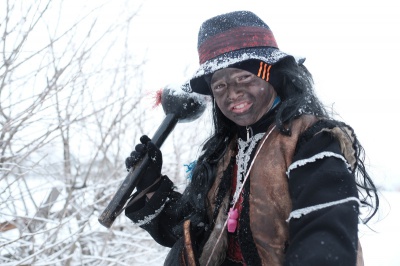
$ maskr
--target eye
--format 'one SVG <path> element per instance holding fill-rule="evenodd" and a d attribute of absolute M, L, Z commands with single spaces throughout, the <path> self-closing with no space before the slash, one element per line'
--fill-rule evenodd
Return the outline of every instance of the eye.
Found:
<path fill-rule="evenodd" d="M 220 91 L 224 89 L 226 86 L 226 84 L 224 83 L 214 83 L 216 84 L 212 84 L 212 90 L 216 91 Z"/>
<path fill-rule="evenodd" d="M 243 74 L 245 75 L 241 75 L 238 77 L 238 81 L 240 82 L 244 82 L 249 81 L 252 79 L 253 75 L 251 74 Z"/>

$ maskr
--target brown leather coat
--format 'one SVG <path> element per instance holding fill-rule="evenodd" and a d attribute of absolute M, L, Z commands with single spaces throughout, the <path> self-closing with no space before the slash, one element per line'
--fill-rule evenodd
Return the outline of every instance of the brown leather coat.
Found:
<path fill-rule="evenodd" d="M 268 137 L 255 161 L 250 173 L 250 177 L 249 215 L 251 231 L 258 253 L 263 265 L 283 265 L 285 244 L 289 238 L 288 225 L 286 221 L 292 209 L 291 201 L 288 189 L 288 180 L 286 172 L 292 160 L 299 136 L 303 132 L 317 120 L 314 116 L 304 116 L 294 121 L 292 127 L 292 133 L 290 137 L 280 134 L 278 130 L 274 129 Z M 229 197 L 227 195 L 221 208 L 213 231 L 208 241 L 204 247 L 200 259 L 200 265 L 205 265 L 211 256 L 210 265 L 217 265 L 223 261 L 228 246 L 226 229 L 222 228 L 227 216 L 227 210 L 229 206 Z M 209 201 L 211 206 L 209 214 L 211 216 L 222 175 L 228 164 L 231 157 L 235 155 L 236 142 L 233 142 L 224 157 L 220 162 L 216 180 L 208 195 Z M 360 245 L 357 265 L 362 265 L 362 255 Z M 264 138 L 269 135 L 265 134 Z"/>

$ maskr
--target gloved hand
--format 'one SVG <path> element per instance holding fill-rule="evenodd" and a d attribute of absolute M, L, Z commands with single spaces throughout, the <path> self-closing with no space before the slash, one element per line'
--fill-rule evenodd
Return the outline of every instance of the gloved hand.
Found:
<path fill-rule="evenodd" d="M 141 144 L 137 144 L 134 151 L 130 155 L 130 156 L 126 158 L 125 163 L 126 167 L 128 171 L 144 158 L 147 153 L 149 157 L 149 164 L 143 176 L 139 182 L 136 187 L 137 191 L 141 191 L 147 188 L 153 184 L 161 175 L 162 161 L 162 154 L 159 148 L 152 142 L 148 136 L 144 135 L 140 138 Z M 156 186 L 149 191 L 150 192 L 156 190 Z"/>

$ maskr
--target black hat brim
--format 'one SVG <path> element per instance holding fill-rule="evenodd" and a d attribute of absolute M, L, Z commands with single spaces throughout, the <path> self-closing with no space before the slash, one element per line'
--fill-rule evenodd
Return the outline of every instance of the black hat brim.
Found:
<path fill-rule="evenodd" d="M 256 47 L 252 48 L 246 48 L 225 53 L 219 56 L 209 60 L 202 64 L 190 80 L 184 90 L 188 92 L 195 92 L 201 94 L 207 95 L 211 95 L 211 92 L 207 83 L 203 76 L 211 74 L 218 70 L 229 67 L 240 62 L 248 60 L 255 59 L 260 60 L 268 64 L 272 65 L 284 58 L 292 55 L 287 54 L 276 48 L 268 47 Z"/>

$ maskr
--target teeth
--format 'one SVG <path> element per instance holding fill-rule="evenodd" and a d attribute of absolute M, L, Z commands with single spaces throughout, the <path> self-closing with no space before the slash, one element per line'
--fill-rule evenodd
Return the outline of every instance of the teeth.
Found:
<path fill-rule="evenodd" d="M 244 105 L 246 104 L 241 104 L 236 106 L 235 105 L 234 109 L 240 109 L 246 106 Z"/>

